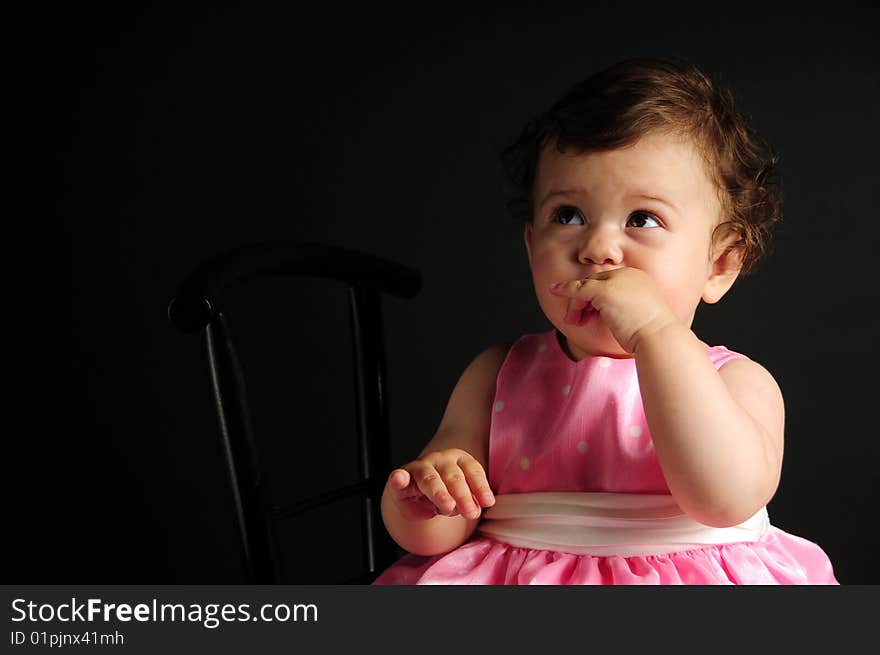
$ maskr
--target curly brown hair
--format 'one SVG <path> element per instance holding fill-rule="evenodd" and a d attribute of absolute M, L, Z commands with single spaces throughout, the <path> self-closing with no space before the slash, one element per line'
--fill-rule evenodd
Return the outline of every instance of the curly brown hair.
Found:
<path fill-rule="evenodd" d="M 748 274 L 769 250 L 773 226 L 781 219 L 782 189 L 777 167 L 779 158 L 755 132 L 743 115 L 736 110 L 732 90 L 721 86 L 695 65 L 674 57 L 643 57 L 623 61 L 601 71 L 579 83 L 546 111 L 528 122 L 516 141 L 501 151 L 502 164 L 513 189 L 507 207 L 515 219 L 531 223 L 533 219 L 533 188 L 539 157 L 545 146 L 554 141 L 559 152 L 583 153 L 610 150 L 631 145 L 648 133 L 668 133 L 691 138 L 704 158 L 710 177 L 717 186 L 723 216 L 713 236 L 732 231 L 740 236 L 732 248 L 742 248 L 742 274 Z"/>

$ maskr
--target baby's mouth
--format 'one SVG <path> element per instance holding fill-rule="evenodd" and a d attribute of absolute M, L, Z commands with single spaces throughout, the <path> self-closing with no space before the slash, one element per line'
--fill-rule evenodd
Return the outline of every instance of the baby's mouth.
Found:
<path fill-rule="evenodd" d="M 573 313 L 571 321 L 565 321 L 575 326 L 580 327 L 585 325 L 592 319 L 598 315 L 598 312 L 589 303 L 586 307 Z"/>
<path fill-rule="evenodd" d="M 587 305 L 584 309 L 582 309 L 577 317 L 576 325 L 581 326 L 585 325 L 589 321 L 593 318 L 599 314 L 591 305 Z"/>

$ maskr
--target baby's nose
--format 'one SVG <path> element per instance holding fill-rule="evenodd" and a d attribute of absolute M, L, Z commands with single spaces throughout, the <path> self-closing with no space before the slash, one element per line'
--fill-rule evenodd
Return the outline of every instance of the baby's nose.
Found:
<path fill-rule="evenodd" d="M 587 237 L 581 247 L 579 253 L 579 258 L 582 263 L 589 264 L 618 267 L 621 263 L 623 258 L 623 252 L 619 239 L 608 231 L 598 232 Z"/>

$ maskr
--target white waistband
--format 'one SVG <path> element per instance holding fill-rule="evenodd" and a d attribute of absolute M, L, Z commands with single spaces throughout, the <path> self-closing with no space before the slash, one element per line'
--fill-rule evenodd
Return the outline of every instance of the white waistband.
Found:
<path fill-rule="evenodd" d="M 494 539 L 518 547 L 560 551 L 578 554 L 635 556 L 667 553 L 715 544 L 757 541 L 770 526 L 766 507 L 762 507 L 755 515 L 737 526 L 718 528 L 698 523 L 685 514 L 670 495 L 599 492 L 536 492 L 496 495 L 495 505 L 484 510 L 478 531 Z"/>

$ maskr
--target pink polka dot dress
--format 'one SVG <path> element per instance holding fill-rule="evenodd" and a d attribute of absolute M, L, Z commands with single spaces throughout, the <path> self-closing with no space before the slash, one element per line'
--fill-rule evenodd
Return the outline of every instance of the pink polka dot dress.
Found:
<path fill-rule="evenodd" d="M 770 525 L 765 507 L 743 524 L 726 528 L 703 526 L 684 514 L 673 501 L 654 450 L 641 399 L 634 359 L 591 357 L 575 362 L 565 353 L 556 330 L 522 336 L 512 346 L 498 374 L 490 430 L 488 475 L 497 503 L 483 512 L 480 526 L 469 540 L 449 553 L 428 557 L 409 554 L 383 572 L 373 584 L 598 584 L 837 584 L 829 558 L 818 545 Z M 732 359 L 746 357 L 719 345 L 709 348 L 706 354 L 718 369 Z"/>

